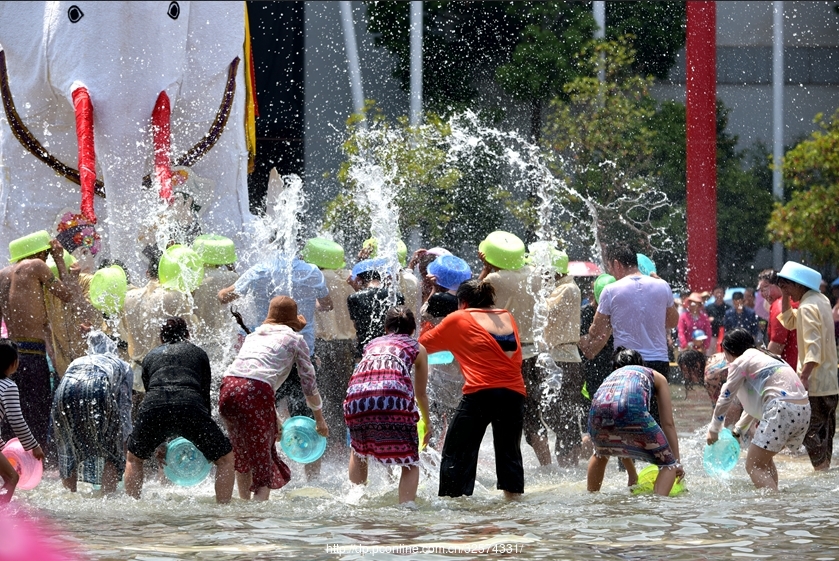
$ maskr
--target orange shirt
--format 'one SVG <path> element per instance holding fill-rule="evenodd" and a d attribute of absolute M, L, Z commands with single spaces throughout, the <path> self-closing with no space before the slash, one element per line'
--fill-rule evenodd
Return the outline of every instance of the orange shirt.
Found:
<path fill-rule="evenodd" d="M 487 389 L 506 388 L 526 396 L 526 391 L 521 371 L 522 354 L 518 328 L 513 318 L 512 323 L 517 343 L 517 349 L 512 357 L 508 357 L 490 333 L 478 324 L 472 316 L 469 309 L 455 311 L 444 318 L 440 324 L 421 334 L 419 341 L 429 353 L 447 350 L 452 353 L 460 365 L 465 381 L 463 393 L 468 394 Z M 472 309 L 484 313 L 509 313 L 503 310 Z"/>

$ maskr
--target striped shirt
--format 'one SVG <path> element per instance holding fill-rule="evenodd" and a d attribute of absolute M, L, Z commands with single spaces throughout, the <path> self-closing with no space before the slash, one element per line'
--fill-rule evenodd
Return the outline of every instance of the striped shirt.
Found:
<path fill-rule="evenodd" d="M 10 378 L 4 378 L 0 380 L 0 421 L 6 419 L 25 450 L 31 450 L 38 446 L 38 443 L 32 434 L 22 414 L 20 404 L 19 393 L 17 385 Z M 0 437 L 0 448 L 5 447 L 5 442 Z"/>

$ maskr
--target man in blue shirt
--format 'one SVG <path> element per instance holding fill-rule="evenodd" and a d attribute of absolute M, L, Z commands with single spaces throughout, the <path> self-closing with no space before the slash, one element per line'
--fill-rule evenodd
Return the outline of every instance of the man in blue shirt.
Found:
<path fill-rule="evenodd" d="M 755 341 L 762 340 L 758 320 L 754 311 L 750 308 L 745 306 L 743 292 L 733 292 L 732 299 L 733 306 L 726 311 L 723 322 L 723 326 L 726 332 L 728 332 L 736 328 L 742 328 L 747 330 L 755 339 Z"/>

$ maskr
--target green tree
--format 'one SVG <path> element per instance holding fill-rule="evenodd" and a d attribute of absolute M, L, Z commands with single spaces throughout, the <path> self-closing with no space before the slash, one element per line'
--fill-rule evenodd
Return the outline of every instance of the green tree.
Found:
<path fill-rule="evenodd" d="M 474 85 L 478 80 L 493 79 L 518 100 L 529 105 L 531 110 L 531 138 L 539 138 L 542 106 L 554 96 L 562 93 L 562 85 L 577 75 L 575 62 L 583 45 L 591 39 L 594 28 L 590 2 L 474 2 L 428 1 L 424 3 L 423 88 L 426 109 L 444 115 L 470 106 L 478 93 Z M 638 74 L 665 77 L 674 63 L 676 54 L 685 44 L 685 2 L 632 2 L 607 2 L 607 36 L 612 39 L 629 34 L 637 55 L 632 66 Z M 371 2 L 367 4 L 368 29 L 375 37 L 375 43 L 397 56 L 398 63 L 394 75 L 406 91 L 409 87 L 410 58 L 409 35 L 409 2 Z"/>
<path fill-rule="evenodd" d="M 676 54 L 685 45 L 686 11 L 685 2 L 631 1 L 606 2 L 606 39 L 616 40 L 627 35 L 636 54 L 632 69 L 641 76 L 651 75 L 661 79 L 666 78 L 675 61 Z"/>
<path fill-rule="evenodd" d="M 556 98 L 546 121 L 544 145 L 558 156 L 555 169 L 587 204 L 578 204 L 580 215 L 596 214 L 596 233 L 600 240 L 623 239 L 654 258 L 672 279 L 683 275 L 686 261 L 686 162 L 685 105 L 674 102 L 657 103 L 649 94 L 652 78 L 635 74 L 634 51 L 626 40 L 607 43 L 588 49 L 588 73 L 593 75 L 598 64 L 604 64 L 606 78 L 603 83 L 592 77 L 576 79 L 566 86 L 567 100 Z M 717 197 L 718 263 L 724 282 L 742 282 L 751 274 L 743 268 L 767 242 L 764 230 L 771 208 L 771 183 L 768 178 L 765 147 L 748 153 L 736 150 L 737 138 L 727 132 L 728 109 L 717 103 Z"/>
<path fill-rule="evenodd" d="M 583 59 L 586 76 L 574 79 L 565 86 L 565 98 L 557 98 L 551 103 L 544 130 L 543 145 L 555 156 L 554 171 L 573 191 L 568 203 L 576 207 L 575 214 L 588 215 L 594 226 L 598 240 L 623 239 L 647 252 L 652 248 L 649 236 L 665 213 L 666 197 L 656 186 L 651 165 L 655 132 L 650 125 L 657 105 L 649 92 L 653 77 L 641 77 L 632 72 L 634 53 L 627 43 L 610 41 L 588 47 Z M 596 77 L 597 69 L 602 66 L 606 78 L 602 82 Z"/>
<path fill-rule="evenodd" d="M 538 141 L 541 133 L 543 104 L 563 91 L 564 86 L 579 75 L 579 66 L 576 59 L 583 47 L 592 40 L 595 23 L 589 6 L 581 2 L 513 2 L 507 12 L 523 25 L 520 37 L 508 61 L 498 67 L 496 71 L 496 82 L 516 100 L 530 104 L 531 139 Z"/>
<path fill-rule="evenodd" d="M 507 15 L 508 3 L 498 2 L 467 2 L 427 1 L 422 4 L 424 9 L 423 22 L 423 93 L 425 106 L 428 111 L 443 114 L 458 111 L 470 105 L 477 94 L 473 84 L 479 78 L 492 78 L 498 59 L 503 58 L 513 46 L 520 31 L 520 23 Z M 393 74 L 404 90 L 408 91 L 410 83 L 410 2 L 370 1 L 366 2 L 368 18 L 368 31 L 375 36 L 375 44 L 396 55 L 398 63 Z"/>
<path fill-rule="evenodd" d="M 451 125 L 434 114 L 427 114 L 425 124 L 412 128 L 404 117 L 390 123 L 378 110 L 371 108 L 367 114 L 368 128 L 358 128 L 359 118 L 352 118 L 348 124 L 349 135 L 342 148 L 348 159 L 341 165 L 337 176 L 343 187 L 338 196 L 326 205 L 324 224 L 346 247 L 358 247 L 371 230 L 371 218 L 365 204 L 367 187 L 360 178 L 374 166 L 384 181 L 386 189 L 394 194 L 394 204 L 399 214 L 399 229 L 404 235 L 416 228 L 425 244 L 459 248 L 463 243 L 475 245 L 509 215 L 507 208 L 512 196 L 501 187 L 497 159 L 492 156 L 499 148 L 481 143 L 469 158 L 451 158 Z"/>
<path fill-rule="evenodd" d="M 737 137 L 727 131 L 729 109 L 717 101 L 717 248 L 719 281 L 728 284 L 743 284 L 754 281 L 752 271 L 743 268 L 743 264 L 752 261 L 759 249 L 766 246 L 768 241 L 764 230 L 771 211 L 771 177 L 768 166 L 768 151 L 764 145 L 758 144 L 748 150 L 740 151 L 736 149 Z M 658 184 L 675 206 L 685 209 L 687 196 L 686 173 L 686 117 L 684 103 L 666 102 L 659 107 L 650 124 L 656 132 L 653 142 L 653 160 L 654 176 L 658 178 Z M 669 230 L 675 239 L 686 240 L 686 222 L 673 222 Z"/>
<path fill-rule="evenodd" d="M 817 265 L 825 265 L 839 263 L 839 211 L 837 205 L 839 198 L 839 109 L 829 121 L 825 122 L 821 113 L 815 118 L 820 128 L 812 134 L 810 138 L 799 143 L 785 155 L 782 165 L 785 186 L 791 192 L 788 203 L 776 203 L 767 227 L 770 239 L 782 243 L 788 248 L 806 252 Z"/>

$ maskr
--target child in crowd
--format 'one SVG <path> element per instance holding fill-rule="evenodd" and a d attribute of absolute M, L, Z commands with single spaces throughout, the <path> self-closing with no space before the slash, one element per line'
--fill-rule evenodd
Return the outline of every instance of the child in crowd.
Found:
<path fill-rule="evenodd" d="M 372 458 L 384 464 L 401 466 L 402 472 L 399 487 L 399 502 L 403 503 L 415 500 L 419 479 L 419 446 L 417 424 L 421 416 L 427 428 L 424 445 L 427 443 L 431 430 L 426 390 L 428 370 L 426 349 L 412 337 L 415 330 L 415 318 L 410 309 L 401 306 L 388 309 L 384 324 L 385 335 L 372 340 L 367 344 L 362 358 L 351 377 L 344 406 L 345 420 L 350 432 L 352 450 L 349 465 L 349 479 L 354 484 L 366 484 L 368 472 L 367 458 Z M 410 380 L 413 366 L 415 380 Z"/>
<path fill-rule="evenodd" d="M 33 436 L 21 412 L 18 387 L 10 378 L 16 371 L 19 363 L 17 345 L 9 339 L 0 339 L 0 422 L 7 422 L 25 450 L 31 450 L 36 459 L 44 461 L 44 452 Z M 0 496 L 0 504 L 7 503 L 11 500 L 20 477 L 5 456 L 0 453 L 0 476 L 4 482 L 1 488 L 6 493 Z M 7 444 L 0 438 L 0 450 Z"/>
<path fill-rule="evenodd" d="M 694 385 L 704 385 L 704 376 L 707 359 L 705 355 L 701 350 L 695 349 L 687 349 L 680 353 L 677 360 L 678 364 L 683 376 L 685 385 L 686 393 Z"/>
<path fill-rule="evenodd" d="M 422 333 L 440 323 L 444 318 L 458 309 L 457 290 L 461 283 L 471 278 L 471 269 L 465 261 L 451 254 L 437 256 L 427 267 L 427 279 L 433 284 L 433 292 L 422 307 L 421 317 Z M 434 447 L 442 448 L 449 421 L 453 416 L 462 396 L 463 378 L 458 362 L 453 360 L 444 364 L 434 364 L 429 366 L 429 393 L 431 397 L 431 411 L 435 422 L 440 428 L 440 437 Z"/>
<path fill-rule="evenodd" d="M 778 489 L 778 473 L 772 458 L 786 446 L 796 451 L 801 445 L 809 427 L 811 408 L 807 393 L 795 370 L 780 358 L 755 348 L 755 340 L 748 330 L 737 328 L 725 333 L 722 345 L 729 364 L 728 376 L 717 401 L 707 439 L 709 445 L 717 441 L 728 409 L 735 395 L 740 399 L 745 411 L 731 432 L 738 438 L 754 420 L 762 420 L 748 448 L 746 469 L 756 488 Z"/>

